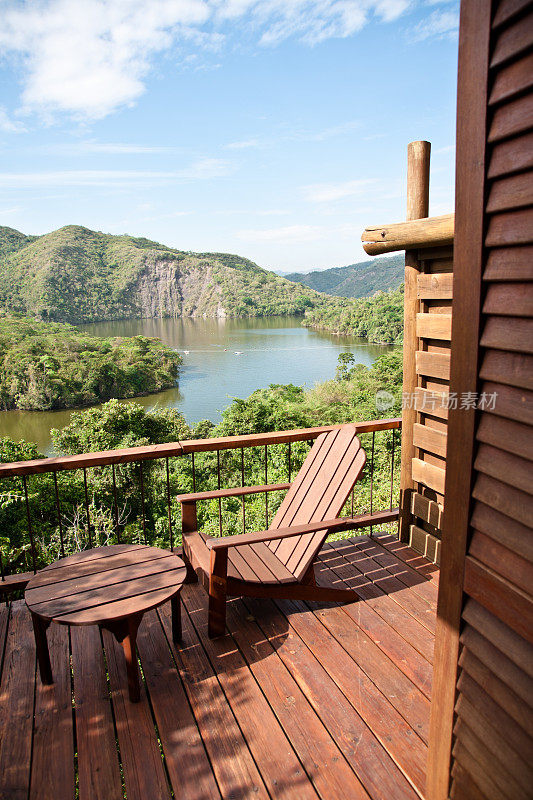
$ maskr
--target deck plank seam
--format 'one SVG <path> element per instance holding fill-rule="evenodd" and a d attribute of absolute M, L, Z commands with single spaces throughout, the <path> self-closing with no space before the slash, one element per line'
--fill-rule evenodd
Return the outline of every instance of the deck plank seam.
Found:
<path fill-rule="evenodd" d="M 263 773 L 248 744 L 245 734 L 233 709 L 230 701 L 220 681 L 216 667 L 203 644 L 203 639 L 201 630 L 195 625 L 187 607 L 187 612 L 191 619 L 191 623 L 195 629 L 198 637 L 202 643 L 205 654 L 210 663 L 215 674 L 220 687 L 228 704 L 232 710 L 237 723 L 250 752 L 258 770 L 262 778 L 268 793 L 275 799 L 268 790 L 268 784 L 263 775 Z M 283 737 L 287 740 L 288 745 L 300 765 L 303 772 L 306 776 L 314 789 L 314 785 L 301 760 L 294 748 L 289 738 L 280 724 L 280 729 L 283 733 Z M 269 702 L 252 672 L 250 669 L 253 679 L 258 687 L 261 694 L 272 711 L 273 715 L 277 718 Z M 241 650 L 230 633 L 230 638 L 245 664 L 248 664 Z M 315 792 L 319 798 L 318 793 L 315 788 Z M 184 606 L 186 602 L 184 599 Z"/>
<path fill-rule="evenodd" d="M 137 664 L 140 675 L 140 679 L 144 686 L 145 694 L 153 726 L 164 771 L 166 778 L 170 796 L 173 797 L 175 794 L 170 776 L 166 755 L 164 750 L 159 728 L 152 701 L 150 694 L 148 683 L 145 677 L 141 658 L 137 643 L 136 650 Z"/>
<path fill-rule="evenodd" d="M 344 553 L 340 552 L 339 554 L 346 563 L 368 580 L 371 583 L 381 592 L 392 600 L 406 613 L 419 624 L 423 626 L 433 637 L 435 632 L 432 628 L 425 625 L 421 618 L 419 618 L 411 610 L 398 600 L 396 596 L 399 590 L 395 591 L 386 591 L 376 582 L 371 577 L 364 573 L 360 567 L 359 568 L 355 562 L 350 561 Z M 384 569 L 376 562 L 374 562 L 379 571 Z M 351 542 L 352 546 L 355 542 Z M 401 587 L 405 589 L 409 587 Z"/>
<path fill-rule="evenodd" d="M 111 683 L 109 670 L 107 660 L 107 655 L 103 638 L 102 629 L 98 625 L 98 632 L 101 650 L 104 663 L 108 701 L 110 706 L 115 742 L 115 746 L 121 780 L 121 786 L 124 797 L 127 797 L 125 779 L 125 772 L 120 745 L 119 735 L 113 698 L 113 694 L 111 690 Z"/>
<path fill-rule="evenodd" d="M 393 579 L 400 583 L 401 587 L 395 592 L 390 592 L 391 596 L 405 589 L 410 589 L 418 603 L 424 603 L 422 607 L 427 606 L 426 610 L 431 612 L 432 614 L 436 614 L 436 603 L 433 608 L 430 603 L 426 599 L 421 597 L 418 593 L 414 591 L 414 587 L 408 585 L 398 576 L 391 572 L 390 568 L 381 564 L 375 557 L 366 553 L 364 545 L 363 547 L 356 548 L 363 554 L 364 558 L 369 560 L 375 565 L 379 573 L 384 571 L 389 574 L 371 581 L 377 585 L 377 581 L 385 579 L 386 580 Z M 354 548 L 360 543 L 357 538 L 352 537 L 347 539 Z M 428 628 L 433 635 L 434 631 L 432 628 Z M 421 576 L 424 582 L 427 580 Z M 413 616 L 414 616 L 413 612 L 409 612 Z M 361 537 L 363 540 L 367 537 Z M 364 541 L 363 544 L 367 544 Z"/>
<path fill-rule="evenodd" d="M 260 626 L 254 616 L 253 624 L 261 634 L 270 647 L 272 656 L 276 658 L 278 662 L 289 677 L 294 683 L 310 711 L 320 724 L 339 755 L 344 761 L 355 777 L 360 783 L 362 789 L 366 791 L 353 767 L 339 746 L 316 710 L 310 701 L 307 695 L 289 669 Z M 259 680 L 256 676 L 252 668 L 252 662 L 248 659 L 240 646 L 239 648 L 260 689 L 286 735 L 289 739 L 289 734 L 285 730 L 284 726 L 274 708 L 268 699 L 262 686 Z M 253 616 L 250 610 L 246 605 L 245 598 L 239 598 L 238 601 L 249 614 Z M 318 788 L 315 786 L 318 796 L 322 797 Z M 315 785 L 314 779 L 310 777 L 310 781 Z"/>
<path fill-rule="evenodd" d="M 431 586 L 431 582 L 408 564 L 404 562 L 405 566 L 406 574 L 412 574 L 423 579 L 417 584 L 413 584 L 407 583 L 405 578 L 391 571 L 391 565 L 382 565 L 392 576 L 397 578 L 401 582 L 408 588 L 412 589 L 415 594 L 427 603 L 432 611 L 436 613 L 437 597 L 436 593 L 434 599 L 430 600 L 418 591 L 417 591 L 420 587 L 428 585 Z M 387 556 L 392 555 L 378 542 L 371 541 L 371 544 L 381 549 L 383 554 Z M 369 556 L 378 563 L 376 556 Z M 355 537 L 350 537 L 350 540 L 355 543 Z M 366 537 L 361 537 L 361 539 L 366 539 Z"/>
<path fill-rule="evenodd" d="M 368 604 L 366 599 L 361 598 L 361 601 L 367 603 L 370 608 L 398 635 L 408 644 L 409 644 L 431 665 L 432 663 L 423 652 L 417 648 L 415 644 L 409 641 L 402 631 L 392 625 L 385 615 L 372 605 Z M 433 633 L 426 628 L 415 618 L 406 611 L 403 607 L 396 603 L 401 613 L 409 616 L 411 621 L 420 626 L 426 635 L 433 638 Z M 337 571 L 338 567 L 329 567 L 337 576 L 339 580 L 341 580 L 349 586 L 349 582 L 344 579 Z M 357 569 L 353 577 L 360 577 L 367 578 L 368 583 L 375 586 L 371 580 Z M 354 564 L 343 557 L 345 564 L 355 570 Z M 388 597 L 389 595 L 378 587 L 375 587 L 383 594 L 379 596 L 384 596 Z M 319 555 L 319 560 L 322 560 Z"/>
<path fill-rule="evenodd" d="M 412 724 L 398 706 L 391 702 L 385 691 L 381 688 L 368 670 L 362 665 L 357 660 L 344 645 L 341 639 L 337 638 L 335 634 L 324 621 L 323 616 L 310 606 L 309 609 L 326 630 L 336 641 L 340 645 L 344 651 L 367 677 L 384 698 L 397 712 L 400 715 L 426 747 L 429 742 L 417 731 L 413 728 Z M 428 699 L 420 689 L 390 658 L 387 654 L 381 651 L 394 667 L 396 667 L 405 679 L 409 680 L 416 692 L 420 693 L 426 700 Z M 359 630 L 369 638 L 361 628 L 353 621 Z"/>
<path fill-rule="evenodd" d="M 408 638 L 399 631 L 384 617 L 372 606 L 370 606 L 365 598 L 361 597 L 359 601 L 365 603 L 368 608 L 379 617 L 382 622 L 388 627 L 395 637 L 401 638 L 405 644 L 412 648 L 419 657 L 423 658 L 426 663 L 432 666 L 432 662 L 422 653 L 415 646 Z M 347 588 L 352 588 L 349 581 L 337 572 L 335 566 L 329 566 L 326 560 L 319 558 L 319 562 L 323 567 L 323 569 L 335 575 L 337 581 L 341 581 Z M 366 631 L 360 623 L 354 620 L 354 623 L 368 636 L 372 639 L 382 652 L 390 658 L 385 650 L 381 647 L 379 642 L 375 641 L 371 635 Z M 345 608 L 345 604 L 340 604 L 340 608 Z M 357 592 L 357 588 L 352 589 Z M 388 596 L 385 592 L 383 596 Z M 389 659 L 394 663 L 393 659 Z"/>
<path fill-rule="evenodd" d="M 265 640 L 269 643 L 273 651 L 285 669 L 296 684 L 307 704 L 318 719 L 325 729 L 329 737 L 351 770 L 361 787 L 368 797 L 371 800 L 371 796 L 365 786 L 363 781 L 335 738 L 324 723 L 318 711 L 314 706 L 304 688 L 291 671 L 272 643 L 269 635 L 264 629 L 255 616 L 252 608 L 250 607 L 248 598 L 242 597 L 241 601 L 250 615 L 254 617 L 254 622 L 257 626 Z M 289 621 L 289 626 L 295 636 L 299 637 L 292 627 Z M 274 600 L 267 600 L 268 604 L 274 605 Z"/>
<path fill-rule="evenodd" d="M 412 726 L 405 716 L 396 705 L 391 702 L 372 676 L 356 659 L 346 648 L 341 639 L 337 638 L 324 621 L 322 617 L 317 611 L 313 603 L 306 601 L 306 605 L 308 608 L 321 623 L 328 633 L 333 636 L 338 643 L 347 654 L 367 676 L 376 688 L 404 719 L 408 725 Z M 351 617 L 348 618 L 355 627 L 357 632 L 361 632 L 365 638 L 369 639 L 390 663 L 393 669 L 398 671 L 407 680 L 411 683 L 416 692 L 419 692 L 426 700 L 430 700 L 427 696 L 402 669 L 400 665 L 394 662 L 386 652 L 381 649 L 359 624 L 358 622 Z M 428 741 L 416 731 L 414 731 L 426 746 Z M 335 604 L 337 608 L 343 609 L 343 605 Z M 298 601 L 294 604 L 297 605 Z"/>
<path fill-rule="evenodd" d="M 421 796 L 419 791 L 413 785 L 411 781 L 397 764 L 385 745 L 381 741 L 367 721 L 361 714 L 360 710 L 356 708 L 336 681 L 326 672 L 331 682 L 338 690 L 364 726 L 386 755 L 413 789 Z M 316 661 L 321 670 L 325 670 L 321 665 L 319 660 L 305 640 L 293 627 L 287 614 L 284 610 L 282 606 L 292 601 L 287 601 L 273 600 L 268 602 L 273 603 L 278 612 L 282 614 L 286 618 L 294 636 L 299 639 L 308 652 L 312 660 Z M 367 792 L 369 791 L 353 766 L 351 767 Z M 268 639 L 268 635 L 260 625 L 261 629 Z M 246 604 L 249 609 L 251 614 L 253 614 L 253 610 Z"/>
<path fill-rule="evenodd" d="M 271 797 L 261 772 L 251 751 L 247 741 L 233 709 L 220 683 L 217 672 L 211 667 L 213 673 L 212 677 L 215 679 L 220 691 L 224 698 L 246 747 L 251 760 L 254 764 L 257 770 L 266 794 Z M 181 603 L 182 613 L 187 614 L 190 626 L 193 628 L 196 637 L 207 661 L 211 664 L 202 641 L 197 633 L 189 612 L 182 597 Z M 224 793 L 216 777 L 216 772 L 212 765 L 213 772 L 222 797 L 224 797 Z M 177 652 L 176 648 L 170 641 L 167 635 L 167 640 L 173 653 Z M 191 701 L 192 711 L 199 730 L 198 719 L 194 711 L 194 707 Z M 161 618 L 161 609 L 157 609 L 163 628 L 165 628 L 165 624 Z M 187 683 L 183 681 L 184 689 L 189 699 L 189 693 L 187 690 Z M 187 669 L 182 665 L 181 670 L 178 669 L 181 679 L 182 677 L 181 671 Z M 205 745 L 205 741 L 202 737 L 206 750 L 209 756 L 208 748 Z M 209 759 L 211 764 L 214 763 Z"/>
<path fill-rule="evenodd" d="M 357 708 L 346 694 L 341 685 L 331 676 L 329 676 L 331 680 L 339 690 L 370 732 L 407 780 L 414 790 L 422 797 L 421 791 L 414 783 L 412 778 L 406 770 L 397 760 L 387 747 L 385 742 L 381 740 L 381 736 L 376 732 L 371 724 L 362 713 L 362 709 Z M 403 720 L 410 729 L 420 740 L 423 745 L 427 748 L 427 742 L 423 739 L 399 710 L 392 703 L 375 682 L 364 669 L 348 651 L 323 622 L 313 609 L 308 609 L 329 634 L 342 648 L 347 655 L 367 677 L 374 686 L 376 690 L 391 707 Z M 318 658 L 302 636 L 300 638 L 311 654 L 318 662 Z M 291 602 L 298 608 L 300 601 L 281 601 L 282 603 Z M 280 601 L 275 601 L 279 608 Z"/>
<path fill-rule="evenodd" d="M 198 724 L 198 720 L 196 716 L 184 681 L 178 664 L 168 632 L 161 618 L 161 608 L 154 609 L 165 642 L 168 648 L 173 665 L 183 690 L 183 694 L 187 702 L 191 716 L 195 723 L 197 732 L 203 748 L 221 798 L 224 796 L 216 774 L 204 737 Z M 183 602 L 180 598 L 181 613 L 186 613 Z"/>

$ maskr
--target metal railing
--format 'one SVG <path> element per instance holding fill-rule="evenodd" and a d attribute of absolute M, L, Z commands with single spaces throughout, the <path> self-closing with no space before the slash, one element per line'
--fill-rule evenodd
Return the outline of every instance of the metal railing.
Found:
<path fill-rule="evenodd" d="M 180 544 L 180 509 L 174 498 L 181 493 L 258 484 L 258 490 L 247 499 L 242 495 L 229 499 L 234 505 L 231 510 L 224 509 L 221 497 L 207 504 L 200 521 L 215 535 L 238 531 L 246 532 L 247 525 L 268 526 L 271 515 L 304 459 L 309 445 L 323 432 L 343 425 L 335 425 L 268 433 L 184 441 L 67 456 L 0 464 L 0 518 L 0 594 L 21 589 L 33 573 L 50 561 L 74 551 L 103 544 L 135 541 L 173 548 Z M 402 427 L 400 418 L 356 423 L 357 432 L 368 454 L 363 480 L 357 484 L 344 510 L 353 517 L 357 493 L 357 512 L 384 512 L 384 508 L 375 509 L 376 502 L 389 507 L 391 520 L 398 519 L 394 505 L 398 461 L 396 454 L 399 444 L 395 432 Z M 259 520 L 258 497 L 263 497 L 263 519 Z M 242 505 L 238 514 L 234 504 Z"/>

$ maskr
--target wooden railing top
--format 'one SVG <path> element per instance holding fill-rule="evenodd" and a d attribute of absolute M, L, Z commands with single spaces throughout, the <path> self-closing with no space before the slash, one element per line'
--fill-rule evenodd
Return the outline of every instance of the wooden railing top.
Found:
<path fill-rule="evenodd" d="M 417 249 L 423 247 L 433 247 L 453 244 L 454 236 L 454 213 L 436 217 L 430 217 L 381 226 L 367 227 L 363 233 L 361 238 L 365 252 L 370 255 L 375 255 L 402 250 Z"/>
<path fill-rule="evenodd" d="M 344 427 L 340 424 L 336 425 L 255 434 L 194 440 L 186 440 L 162 444 L 87 453 L 77 455 L 57 457 L 0 464 L 0 478 L 30 475 L 87 468 L 179 456 L 197 452 L 207 452 L 310 440 L 329 430 Z M 401 427 L 401 418 L 394 418 L 354 423 L 358 434 L 376 431 L 397 429 Z"/>

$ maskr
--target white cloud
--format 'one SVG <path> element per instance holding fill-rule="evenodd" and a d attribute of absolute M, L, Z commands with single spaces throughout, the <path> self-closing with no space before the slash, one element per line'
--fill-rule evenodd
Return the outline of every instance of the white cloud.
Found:
<path fill-rule="evenodd" d="M 375 186 L 376 183 L 374 179 L 359 179 L 337 183 L 325 183 L 310 185 L 303 188 L 304 198 L 310 202 L 321 203 L 331 202 L 348 197 L 359 196 L 365 193 L 371 186 Z"/>
<path fill-rule="evenodd" d="M 230 174 L 231 166 L 226 161 L 206 158 L 178 171 L 115 170 L 67 170 L 51 172 L 16 173 L 0 173 L 0 188 L 21 188 L 51 186 L 125 186 L 133 184 L 153 185 L 163 182 L 171 182 L 189 180 L 206 180 L 224 176 Z"/>
<path fill-rule="evenodd" d="M 225 145 L 226 149 L 240 150 L 256 148 L 262 148 L 270 147 L 281 142 L 301 141 L 312 142 L 322 142 L 343 135 L 360 127 L 361 123 L 357 120 L 352 120 L 317 131 L 295 130 L 277 133 L 267 138 L 252 138 L 230 142 Z"/>
<path fill-rule="evenodd" d="M 249 139 L 247 140 L 231 142 L 225 145 L 226 149 L 231 149 L 238 150 L 254 148 L 261 146 L 261 141 L 258 139 Z"/>
<path fill-rule="evenodd" d="M 97 142 L 95 141 L 83 141 L 72 145 L 59 145 L 57 149 L 64 153 L 74 151 L 80 154 L 86 153 L 93 154 L 112 154 L 116 155 L 147 154 L 153 154 L 175 152 L 177 148 L 164 146 L 151 146 L 128 143 Z"/>
<path fill-rule="evenodd" d="M 0 217 L 18 212 L 21 210 L 21 206 L 17 206 L 15 207 L 0 209 Z"/>
<path fill-rule="evenodd" d="M 49 154 L 64 156 L 105 155 L 144 155 L 178 153 L 182 148 L 169 146 L 145 145 L 141 144 L 117 142 L 100 142 L 93 140 L 83 140 L 81 141 L 69 141 L 43 145 L 30 148 L 32 153 Z"/>
<path fill-rule="evenodd" d="M 451 153 L 455 151 L 455 145 L 453 144 L 451 145 L 445 146 L 435 149 L 433 152 L 434 155 L 440 155 L 447 154 Z"/>
<path fill-rule="evenodd" d="M 0 106 L 0 131 L 6 133 L 19 133 L 25 131 L 25 127 L 20 121 L 14 120 L 10 117 L 4 107 Z"/>
<path fill-rule="evenodd" d="M 246 229 L 237 231 L 236 236 L 240 239 L 248 242 L 261 243 L 267 242 L 277 244 L 295 244 L 325 240 L 337 241 L 341 239 L 358 241 L 361 233 L 361 227 L 350 222 L 338 225 L 326 226 L 301 224 L 268 229 Z"/>
<path fill-rule="evenodd" d="M 28 0 L 22 3 L 11 3 L 3 12 L 3 23 L 0 32 L 0 47 L 23 56 L 25 71 L 25 84 L 21 100 L 26 107 L 48 112 L 67 111 L 93 118 L 103 117 L 121 105 L 133 103 L 144 90 L 143 80 L 149 72 L 152 55 L 170 47 L 177 29 L 200 24 L 208 18 L 209 10 L 202 0 L 67 0 Z"/>
<path fill-rule="evenodd" d="M 344 134 L 359 128 L 361 124 L 358 120 L 352 120 L 335 126 L 329 127 L 321 131 L 315 133 L 301 134 L 298 138 L 304 139 L 308 141 L 324 141 Z"/>
<path fill-rule="evenodd" d="M 225 34 L 217 30 L 227 24 L 228 20 L 237 21 L 249 31 L 253 39 L 264 45 L 273 45 L 292 37 L 311 45 L 336 37 L 345 38 L 357 32 L 373 18 L 387 23 L 396 19 L 411 5 L 407 0 L 4 0 L 0 47 L 20 60 L 23 66 L 22 105 L 27 112 L 37 111 L 51 118 L 58 112 L 65 112 L 81 118 L 98 119 L 135 102 L 143 92 L 157 54 L 174 48 L 185 66 L 197 55 L 176 50 L 193 47 L 201 51 L 219 51 L 225 40 Z"/>
<path fill-rule="evenodd" d="M 315 241 L 323 237 L 323 230 L 320 226 L 304 225 L 294 225 L 270 229 L 250 229 L 237 231 L 236 235 L 239 239 L 250 242 L 270 242 L 291 244 Z"/>
<path fill-rule="evenodd" d="M 412 41 L 417 42 L 423 41 L 430 38 L 447 38 L 454 39 L 457 37 L 459 24 L 459 13 L 457 9 L 452 11 L 435 11 L 409 31 L 409 35 Z"/>

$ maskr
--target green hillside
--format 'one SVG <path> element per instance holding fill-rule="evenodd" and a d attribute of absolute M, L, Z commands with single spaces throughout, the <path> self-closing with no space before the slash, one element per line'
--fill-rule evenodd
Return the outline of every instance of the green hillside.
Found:
<path fill-rule="evenodd" d="M 12 228 L 0 226 L 0 258 L 1 258 L 15 252 L 34 241 L 39 237 L 26 235 Z"/>
<path fill-rule="evenodd" d="M 54 232 L 36 237 L 27 237 L 11 228 L 0 228 L 0 303 L 6 310 L 50 321 L 77 323 L 126 318 L 178 317 L 183 316 L 230 317 L 249 317 L 282 314 L 303 314 L 305 309 L 321 303 L 322 299 L 308 287 L 292 283 L 265 270 L 245 258 L 232 254 L 183 252 L 146 239 L 122 235 L 118 236 L 96 232 L 80 226 L 66 226 Z"/>
<path fill-rule="evenodd" d="M 378 292 L 370 298 L 346 299 L 333 298 L 321 306 L 308 311 L 303 322 L 306 326 L 336 334 L 346 334 L 358 336 L 375 343 L 398 344 L 403 341 L 403 303 L 404 295 L 403 285 L 398 288 L 387 292 Z"/>
<path fill-rule="evenodd" d="M 139 336 L 128 338 L 101 338 L 82 333 L 69 325 L 42 322 L 32 319 L 0 316 L 0 408 L 34 410 L 57 409 L 92 404 L 114 398 L 132 397 L 158 391 L 173 386 L 178 376 L 181 357 L 172 349 L 158 340 Z"/>
<path fill-rule="evenodd" d="M 283 276 L 288 280 L 308 286 L 316 291 L 338 296 L 353 298 L 366 297 L 373 295 L 377 291 L 385 291 L 396 288 L 404 281 L 404 254 L 395 254 L 394 256 L 379 258 L 342 267 L 314 271 L 307 273 L 291 273 Z"/>

